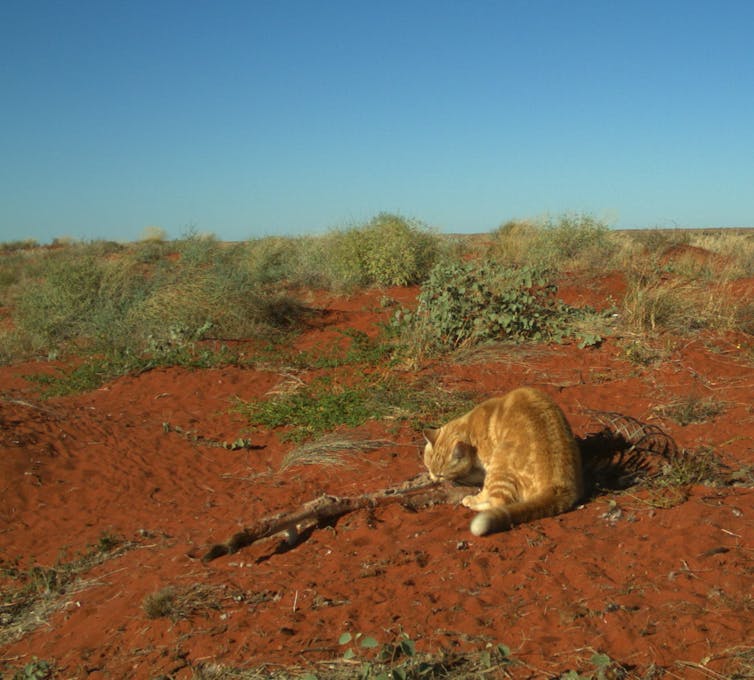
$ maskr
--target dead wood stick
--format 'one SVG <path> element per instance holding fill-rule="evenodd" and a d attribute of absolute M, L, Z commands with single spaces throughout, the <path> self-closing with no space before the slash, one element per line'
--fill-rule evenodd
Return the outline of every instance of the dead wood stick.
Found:
<path fill-rule="evenodd" d="M 342 497 L 326 494 L 304 504 L 298 510 L 281 512 L 260 519 L 251 526 L 235 534 L 223 544 L 216 544 L 203 556 L 202 561 L 206 563 L 225 555 L 231 554 L 260 540 L 282 533 L 287 535 L 286 539 L 289 544 L 294 544 L 303 531 L 327 521 L 360 509 L 377 507 L 399 502 L 418 508 L 440 503 L 455 503 L 470 492 L 468 487 L 456 487 L 431 481 L 426 473 L 422 473 L 402 485 L 356 496 Z"/>

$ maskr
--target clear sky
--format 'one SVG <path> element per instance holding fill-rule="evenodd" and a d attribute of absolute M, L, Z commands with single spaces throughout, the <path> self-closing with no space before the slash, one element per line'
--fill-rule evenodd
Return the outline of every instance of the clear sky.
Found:
<path fill-rule="evenodd" d="M 194 230 L 232 241 L 270 234 L 304 234 L 361 223 L 382 211 L 400 213 L 447 232 L 489 231 L 510 218 L 583 211 L 619 227 L 754 226 L 754 3 L 750 0 L 240 0 L 1 0 L 0 5 L 0 241 L 28 238 L 137 239 L 146 226 L 158 226 L 173 238 Z"/>

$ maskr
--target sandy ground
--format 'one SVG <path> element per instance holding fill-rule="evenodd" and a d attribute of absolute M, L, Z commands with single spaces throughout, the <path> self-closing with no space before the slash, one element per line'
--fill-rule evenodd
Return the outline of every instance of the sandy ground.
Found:
<path fill-rule="evenodd" d="M 280 371 L 233 367 L 205 370 L 157 370 L 117 380 L 91 393 L 45 400 L 24 376 L 51 369 L 50 364 L 34 363 L 0 368 L 0 583 L 6 591 L 21 583 L 14 572 L 71 561 L 109 534 L 130 542 L 62 588 L 51 585 L 55 606 L 22 636 L 0 645 L 0 670 L 11 676 L 35 657 L 52 662 L 62 678 L 188 678 L 210 663 L 242 668 L 311 667 L 325 677 L 321 660 L 343 657 L 338 637 L 346 631 L 373 636 L 383 645 L 405 632 L 421 651 L 484 649 L 488 644 L 506 644 L 517 663 L 506 670 L 513 677 L 552 678 L 569 669 L 589 671 L 591 655 L 599 651 L 626 667 L 632 677 L 732 677 L 754 667 L 754 493 L 751 484 L 694 487 L 662 493 L 642 488 L 598 496 L 569 513 L 480 539 L 469 533 L 470 510 L 443 504 L 416 512 L 399 505 L 353 512 L 289 548 L 274 538 L 205 565 L 198 559 L 210 544 L 221 542 L 256 518 L 294 507 L 323 493 L 350 495 L 396 485 L 421 471 L 420 436 L 407 425 L 371 421 L 363 431 L 394 444 L 352 457 L 346 467 L 303 466 L 279 471 L 280 462 L 294 444 L 281 440 L 281 432 L 253 431 L 231 407 L 234 399 L 262 397 L 285 379 Z M 737 337 L 667 338 L 668 353 L 661 362 L 646 367 L 629 361 L 623 343 L 610 338 L 598 348 L 579 349 L 573 344 L 493 350 L 470 362 L 437 361 L 420 372 L 447 390 L 471 390 L 483 398 L 523 385 L 539 386 L 557 399 L 581 438 L 600 428 L 589 409 L 614 411 L 663 426 L 686 450 L 710 447 L 732 471 L 754 466 L 754 366 Z M 326 297 L 321 322 L 296 340 L 300 348 L 324 346 L 343 338 L 338 329 L 354 328 L 376 333 L 383 290 L 350 298 Z M 692 394 L 724 403 L 724 412 L 703 423 L 681 426 L 659 416 L 655 408 Z M 621 279 L 616 276 L 562 288 L 566 300 L 603 305 L 620 295 Z M 166 587 L 195 604 L 188 619 L 148 618 L 144 599 Z M 206 440 L 233 441 L 249 437 L 254 448 L 231 450 L 206 445 Z M 397 290 L 388 293 L 407 302 L 417 291 Z"/>

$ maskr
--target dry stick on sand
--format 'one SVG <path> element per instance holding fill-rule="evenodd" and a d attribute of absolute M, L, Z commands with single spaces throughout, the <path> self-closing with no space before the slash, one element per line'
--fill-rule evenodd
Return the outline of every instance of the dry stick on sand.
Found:
<path fill-rule="evenodd" d="M 206 563 L 225 555 L 231 554 L 260 540 L 285 532 L 287 542 L 291 545 L 295 543 L 302 532 L 328 521 L 359 509 L 372 508 L 401 502 L 412 508 L 419 508 L 441 503 L 456 503 L 471 490 L 467 487 L 452 486 L 431 481 L 425 472 L 399 486 L 356 496 L 344 497 L 324 495 L 304 504 L 298 510 L 282 512 L 262 518 L 253 525 L 235 534 L 226 543 L 214 545 L 203 557 L 202 561 Z"/>
<path fill-rule="evenodd" d="M 457 504 L 464 496 L 477 491 L 473 487 L 444 484 L 431 481 L 427 473 L 421 473 L 399 486 L 351 497 L 342 497 L 325 494 L 293 511 L 282 512 L 262 518 L 249 528 L 235 534 L 226 543 L 214 545 L 201 559 L 206 563 L 225 555 L 231 554 L 258 541 L 284 532 L 289 545 L 295 544 L 302 532 L 355 510 L 383 506 L 398 502 L 416 509 L 437 504 Z M 616 413 L 597 411 L 588 411 L 605 428 L 604 432 L 620 437 L 621 442 L 612 442 L 606 451 L 592 451 L 583 461 L 592 474 L 599 473 L 601 468 L 609 469 L 611 465 L 631 479 L 629 485 L 637 479 L 650 473 L 649 457 L 658 456 L 667 460 L 680 455 L 674 440 L 657 426 L 645 424 L 631 417 Z M 581 441 L 582 457 L 587 453 L 587 442 L 591 439 L 601 447 L 600 433 Z"/>

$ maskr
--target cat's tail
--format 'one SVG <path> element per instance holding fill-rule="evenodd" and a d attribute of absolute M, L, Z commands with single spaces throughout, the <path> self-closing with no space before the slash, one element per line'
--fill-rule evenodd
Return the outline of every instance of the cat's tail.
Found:
<path fill-rule="evenodd" d="M 492 533 L 507 530 L 517 525 L 561 513 L 573 508 L 580 498 L 571 489 L 551 489 L 535 497 L 524 501 L 511 503 L 480 512 L 473 519 L 470 526 L 470 531 L 476 536 L 481 536 Z"/>

